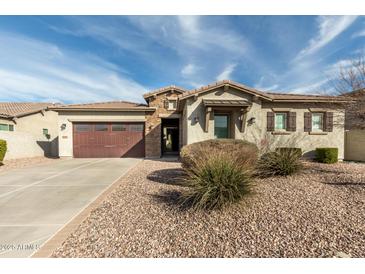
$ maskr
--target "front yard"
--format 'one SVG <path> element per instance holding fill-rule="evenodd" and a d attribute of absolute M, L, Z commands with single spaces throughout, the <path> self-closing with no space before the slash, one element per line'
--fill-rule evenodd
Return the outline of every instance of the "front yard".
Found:
<path fill-rule="evenodd" d="M 340 256 L 365 257 L 365 221 L 364 217 L 365 207 L 365 164 L 341 163 L 330 165 L 306 162 L 307 167 L 302 173 L 288 177 L 278 177 L 257 180 L 254 192 L 238 204 L 222 210 L 210 212 L 179 209 L 176 204 L 178 192 L 182 187 L 176 184 L 176 178 L 181 174 L 180 162 L 145 160 L 129 172 L 122 180 L 118 187 L 78 228 L 54 253 L 53 257 L 329 257 Z"/>

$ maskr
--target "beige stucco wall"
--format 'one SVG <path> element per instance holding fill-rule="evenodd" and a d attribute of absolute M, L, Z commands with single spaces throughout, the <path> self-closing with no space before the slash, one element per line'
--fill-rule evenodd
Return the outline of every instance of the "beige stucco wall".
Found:
<path fill-rule="evenodd" d="M 5 159 L 12 159 L 28 157 L 44 156 L 57 157 L 58 155 L 58 144 L 57 113 L 53 111 L 46 111 L 42 113 L 37 113 L 18 118 L 15 123 L 9 120 L 0 119 L 0 123 L 10 124 L 14 125 L 14 132 L 4 131 L 0 131 L 0 139 L 6 140 L 8 148 Z M 43 129 L 47 128 L 51 138 L 47 139 L 43 134 Z"/>
<path fill-rule="evenodd" d="M 222 88 L 210 92 L 204 93 L 195 100 L 193 98 L 189 98 L 185 105 L 186 111 L 186 116 L 187 120 L 184 128 L 187 129 L 187 135 L 185 140 L 185 144 L 189 144 L 200 141 L 214 138 L 214 121 L 212 118 L 209 122 L 209 128 L 208 132 L 204 132 L 205 116 L 205 108 L 202 102 L 203 99 L 244 99 L 253 104 L 247 116 L 248 121 L 251 117 L 255 117 L 259 127 L 262 121 L 261 114 L 261 102 L 252 102 L 252 95 L 246 94 L 239 91 L 231 89 L 225 93 Z M 232 117 L 234 126 L 232 130 L 234 131 L 234 137 L 237 139 L 253 139 L 249 136 L 257 134 L 251 131 L 254 129 L 246 127 L 245 132 L 240 132 L 239 125 L 239 108 L 233 112 Z M 195 117 L 198 117 L 198 122 L 195 122 Z"/>
<path fill-rule="evenodd" d="M 337 147 L 339 150 L 339 159 L 344 159 L 344 145 L 345 136 L 344 121 L 345 117 L 344 110 L 335 108 L 335 106 L 326 104 L 292 103 L 263 103 L 262 113 L 265 120 L 265 130 L 266 128 L 266 113 L 274 108 L 290 109 L 290 111 L 296 112 L 296 132 L 290 133 L 290 135 L 271 135 L 273 146 L 294 146 L 302 148 L 304 155 L 310 157 L 314 157 L 314 150 L 318 147 Z M 316 135 L 313 133 L 304 132 L 304 112 L 309 112 L 316 109 L 330 111 L 334 113 L 333 122 L 333 132 L 324 132 L 320 135 Z"/>
<path fill-rule="evenodd" d="M 73 131 L 72 122 L 137 122 L 145 122 L 145 112 L 90 112 L 82 111 L 80 112 L 59 112 L 57 125 L 59 133 L 59 157 L 73 157 Z M 64 123 L 66 126 L 63 130 L 61 127 Z"/>
<path fill-rule="evenodd" d="M 295 146 L 301 148 L 307 157 L 314 157 L 314 149 L 317 147 L 339 147 L 339 158 L 343 160 L 344 154 L 344 111 L 331 108 L 327 105 L 296 103 L 269 103 L 265 101 L 254 99 L 252 95 L 231 89 L 224 93 L 223 88 L 201 94 L 196 100 L 189 98 L 185 105 L 186 116 L 187 118 L 183 130 L 186 131 L 186 138 L 184 138 L 184 144 L 190 144 L 196 142 L 214 138 L 214 119 L 210 119 L 208 132 L 204 132 L 205 116 L 205 108 L 202 102 L 203 99 L 245 99 L 253 104 L 247 115 L 245 132 L 240 132 L 239 127 L 239 110 L 232 113 L 232 117 L 234 126 L 234 138 L 253 142 L 260 146 L 264 143 L 268 143 L 270 147 L 285 146 Z M 286 135 L 275 135 L 266 131 L 266 117 L 268 111 L 273 111 L 272 108 L 290 109 L 297 113 L 297 130 Z M 333 132 L 323 133 L 323 135 L 313 135 L 304 131 L 304 112 L 308 112 L 310 108 L 325 108 L 330 111 L 334 112 L 334 125 Z M 250 126 L 247 122 L 251 117 L 255 117 L 255 123 Z M 194 122 L 194 117 L 198 117 L 198 122 Z"/>
<path fill-rule="evenodd" d="M 346 132 L 345 145 L 345 160 L 358 161 L 365 161 L 365 130 L 358 130 L 354 129 L 356 130 L 351 130 Z"/>

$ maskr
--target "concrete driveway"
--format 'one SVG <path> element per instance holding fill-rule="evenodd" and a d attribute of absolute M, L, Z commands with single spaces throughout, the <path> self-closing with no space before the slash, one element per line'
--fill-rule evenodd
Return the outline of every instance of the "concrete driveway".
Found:
<path fill-rule="evenodd" d="M 80 212 L 114 182 L 142 159 L 124 158 L 126 159 L 74 159 L 58 160 L 53 163 L 9 171 L 0 174 L 0 257 L 29 257 L 46 241 L 75 216 Z"/>

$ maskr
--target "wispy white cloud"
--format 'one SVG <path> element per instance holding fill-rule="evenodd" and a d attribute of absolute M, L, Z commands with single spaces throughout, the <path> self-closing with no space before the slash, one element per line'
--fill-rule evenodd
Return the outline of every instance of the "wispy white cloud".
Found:
<path fill-rule="evenodd" d="M 207 26 L 202 23 L 201 20 L 202 17 L 196 16 L 178 16 L 178 20 L 181 30 L 181 34 L 183 38 L 186 43 L 191 45 L 196 48 L 201 49 L 208 50 L 212 48 L 219 48 L 228 52 L 237 54 L 242 55 L 247 52 L 247 42 L 242 36 L 242 35 L 229 29 L 219 28 L 217 25 L 213 26 Z"/>
<path fill-rule="evenodd" d="M 246 58 L 249 47 L 248 39 L 235 29 L 224 26 L 212 21 L 217 20 L 211 17 L 195 16 L 129 16 L 125 17 L 102 18 L 94 17 L 72 17 L 68 19 L 71 23 L 66 26 L 48 26 L 53 30 L 60 33 L 80 37 L 90 37 L 107 45 L 115 46 L 122 52 L 129 52 L 150 66 L 152 71 L 157 71 L 164 67 L 165 77 L 182 77 L 177 81 L 188 86 L 195 87 L 194 83 L 206 83 L 214 80 L 221 69 L 222 59 L 227 63 L 238 63 Z M 174 58 L 166 58 L 166 54 L 175 54 Z M 180 68 L 189 64 L 181 70 Z"/>
<path fill-rule="evenodd" d="M 235 67 L 236 69 L 237 64 L 229 64 L 229 65 L 224 68 L 224 69 L 216 78 L 217 81 L 224 80 L 229 80 L 231 77 L 232 72 L 233 74 Z"/>
<path fill-rule="evenodd" d="M 62 49 L 53 44 L 47 43 L 34 39 L 23 36 L 0 32 L 0 100 L 37 100 L 49 100 L 63 102 L 77 102 L 98 101 L 119 99 L 141 101 L 141 95 L 147 89 L 135 81 L 115 65 L 105 61 L 94 55 L 86 54 L 82 54 Z"/>
<path fill-rule="evenodd" d="M 274 84 L 270 86 L 255 86 L 256 89 L 264 91 L 276 91 L 274 90 L 278 89 L 279 85 L 278 84 Z"/>
<path fill-rule="evenodd" d="M 365 36 L 365 30 L 360 30 L 362 31 L 357 32 L 352 35 L 352 38 L 363 37 Z"/>
<path fill-rule="evenodd" d="M 329 92 L 328 87 L 326 84 L 328 84 L 329 80 L 330 79 L 325 78 L 314 82 L 309 83 L 311 84 L 302 83 L 290 90 L 290 93 L 297 94 L 325 94 Z"/>
<path fill-rule="evenodd" d="M 197 73 L 199 69 L 196 65 L 192 64 L 188 64 L 184 66 L 181 71 L 182 76 L 186 78 L 186 77 L 190 77 Z"/>
<path fill-rule="evenodd" d="M 312 54 L 316 52 L 325 46 L 329 43 L 349 27 L 356 20 L 357 16 L 318 16 L 318 34 L 313 38 L 309 41 L 309 45 L 299 52 L 296 58 L 298 60 L 304 57 Z"/>
<path fill-rule="evenodd" d="M 277 78 L 271 75 L 271 77 L 265 76 L 261 76 L 259 80 L 256 84 L 253 85 L 256 89 L 264 91 L 275 91 L 279 86 L 278 84 L 274 83 L 276 79 Z M 270 83 L 269 85 L 266 83 Z M 271 79 L 268 79 L 269 78 Z"/>

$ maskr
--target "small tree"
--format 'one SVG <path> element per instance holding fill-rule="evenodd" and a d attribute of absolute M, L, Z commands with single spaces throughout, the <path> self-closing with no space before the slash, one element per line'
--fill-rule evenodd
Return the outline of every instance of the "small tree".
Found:
<path fill-rule="evenodd" d="M 345 123 L 346 125 L 346 129 L 360 128 L 363 129 L 365 128 L 365 56 L 361 55 L 348 61 L 344 64 L 339 65 L 337 71 L 331 78 L 331 82 L 338 95 L 350 97 L 354 100 L 346 104 L 346 119 Z"/>
<path fill-rule="evenodd" d="M 7 142 L 5 140 L 1 140 L 0 138 L 0 165 L 2 165 L 2 162 L 5 156 L 7 149 Z"/>

